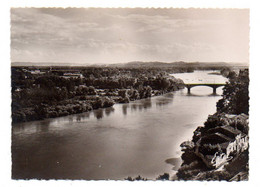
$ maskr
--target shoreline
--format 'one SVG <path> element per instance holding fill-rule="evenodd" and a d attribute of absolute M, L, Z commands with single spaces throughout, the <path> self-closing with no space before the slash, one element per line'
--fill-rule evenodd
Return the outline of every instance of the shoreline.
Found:
<path fill-rule="evenodd" d="M 127 102 L 122 102 L 123 98 L 121 98 L 121 102 L 119 98 L 114 99 L 108 96 L 105 96 L 106 97 L 112 100 L 113 104 L 103 107 L 101 107 L 89 109 L 88 110 L 74 113 L 70 113 L 63 115 L 63 114 L 56 116 L 51 116 L 42 118 L 41 116 L 37 116 L 40 118 L 36 119 L 30 120 L 18 122 L 14 122 L 13 119 L 11 125 L 17 125 L 23 123 L 29 122 L 38 121 L 49 119 L 53 119 L 61 117 L 66 117 L 71 115 L 80 114 L 87 112 L 91 112 L 100 109 L 105 109 L 111 107 L 113 107 L 114 104 L 121 104 L 128 103 L 139 100 L 146 99 L 158 96 L 162 96 L 162 95 L 176 91 L 178 91 L 182 89 L 184 89 L 184 87 L 179 87 L 181 88 L 177 88 L 177 90 L 175 90 L 167 92 L 159 93 L 162 92 L 158 90 L 154 90 L 152 91 L 156 93 L 154 94 L 153 94 L 149 97 L 147 97 L 139 99 L 130 100 Z M 89 96 L 91 97 L 100 98 L 104 97 L 104 96 L 96 95 L 92 95 L 94 96 Z M 72 104 L 71 107 L 68 109 L 73 109 L 74 106 Z M 48 108 L 51 108 L 55 106 L 53 106 L 48 106 Z M 75 103 L 76 103 L 79 101 L 77 100 Z M 59 106 L 61 105 L 57 105 L 55 107 Z M 82 103 L 84 104 L 84 100 Z M 72 100 L 74 99 L 73 97 Z"/>
<path fill-rule="evenodd" d="M 177 173 L 177 180 L 194 180 L 199 181 L 206 180 L 219 181 L 223 180 L 228 181 L 248 181 L 248 172 L 249 168 L 248 163 L 249 156 L 248 153 L 249 141 L 248 137 L 249 125 L 249 100 L 248 91 L 249 79 L 248 70 L 244 70 L 230 77 L 228 82 L 225 86 L 226 92 L 224 92 L 221 99 L 216 103 L 217 110 L 214 114 L 209 116 L 202 126 L 197 127 L 193 134 L 191 141 L 184 141 L 180 146 L 182 149 L 182 164 Z M 239 98 L 239 103 L 234 102 Z"/>
<path fill-rule="evenodd" d="M 51 118 L 90 111 L 94 109 L 110 107 L 115 103 L 126 103 L 135 100 L 150 97 L 154 94 L 157 95 L 177 90 L 184 87 L 184 82 L 169 75 L 167 72 L 160 69 L 155 70 L 147 69 L 143 69 L 141 73 L 139 69 L 94 68 L 76 69 L 71 73 L 67 73 L 73 70 L 67 68 L 59 69 L 46 69 L 32 70 L 28 67 L 18 68 L 12 68 L 12 116 L 12 124 L 28 121 L 33 121 L 42 119 Z"/>

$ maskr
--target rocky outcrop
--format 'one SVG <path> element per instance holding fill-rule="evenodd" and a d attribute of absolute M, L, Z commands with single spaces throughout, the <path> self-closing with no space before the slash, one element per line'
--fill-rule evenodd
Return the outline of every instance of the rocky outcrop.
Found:
<path fill-rule="evenodd" d="M 183 151 L 182 158 L 183 162 L 177 173 L 178 179 L 183 180 L 242 180 L 247 178 L 245 176 L 248 171 L 248 115 L 243 114 L 237 115 L 230 115 L 222 113 L 216 113 L 208 118 L 203 127 L 198 127 L 194 133 L 193 140 L 189 142 L 185 142 L 181 144 L 182 150 Z M 242 172 L 241 177 L 236 177 Z"/>

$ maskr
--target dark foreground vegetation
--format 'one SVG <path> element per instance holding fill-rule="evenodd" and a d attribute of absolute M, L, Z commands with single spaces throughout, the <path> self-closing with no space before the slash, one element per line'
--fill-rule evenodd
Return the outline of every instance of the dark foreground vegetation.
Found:
<path fill-rule="evenodd" d="M 170 76 L 164 69 L 158 68 L 129 68 L 107 67 L 12 67 L 12 117 L 13 123 L 37 120 L 56 117 L 85 112 L 95 109 L 113 106 L 114 103 L 126 103 L 134 100 L 141 99 L 177 90 L 183 87 L 183 81 Z M 176 72 L 191 71 L 184 68 L 175 70 Z"/>
<path fill-rule="evenodd" d="M 223 90 L 223 96 L 217 103 L 217 111 L 214 115 L 210 115 L 204 125 L 195 129 L 192 141 L 183 142 L 181 146 L 183 151 L 182 158 L 183 162 L 177 173 L 178 180 L 222 180 L 231 181 L 248 180 L 248 132 L 249 128 L 248 123 L 249 101 L 248 89 L 249 79 L 248 70 L 243 70 L 237 75 L 235 72 L 229 73 L 229 81 Z"/>

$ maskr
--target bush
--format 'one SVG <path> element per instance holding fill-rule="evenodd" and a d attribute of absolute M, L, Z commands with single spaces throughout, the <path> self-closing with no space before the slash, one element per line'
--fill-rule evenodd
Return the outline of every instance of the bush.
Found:
<path fill-rule="evenodd" d="M 114 105 L 115 104 L 114 100 L 107 97 L 106 96 L 103 100 L 103 107 L 110 107 Z"/>
<path fill-rule="evenodd" d="M 180 145 L 182 149 L 182 151 L 184 151 L 193 150 L 195 145 L 194 144 L 192 141 L 186 141 L 184 142 Z"/>
<path fill-rule="evenodd" d="M 159 176 L 159 177 L 156 178 L 156 180 L 169 180 L 169 174 L 168 173 L 164 173 L 164 174 Z"/>
<path fill-rule="evenodd" d="M 211 180 L 218 181 L 225 180 L 227 181 L 232 178 L 232 176 L 229 172 L 225 171 L 206 171 L 208 172 L 203 172 L 199 175 L 197 176 L 195 180 Z"/>
<path fill-rule="evenodd" d="M 233 120 L 231 118 L 227 117 L 225 113 L 216 113 L 213 115 L 209 115 L 208 119 L 207 120 L 204 124 L 204 132 L 209 129 L 210 129 L 220 126 L 224 126 L 229 125 L 231 124 Z"/>
<path fill-rule="evenodd" d="M 135 178 L 133 178 L 128 176 L 128 177 L 124 179 L 129 181 L 133 181 L 137 180 L 137 181 L 141 180 L 145 181 L 148 179 L 141 177 L 140 175 L 138 176 Z"/>
<path fill-rule="evenodd" d="M 24 112 L 20 111 L 15 111 L 17 112 L 13 112 L 12 115 L 12 120 L 14 123 L 21 122 L 25 122 L 26 120 L 26 116 Z"/>
<path fill-rule="evenodd" d="M 182 155 L 181 157 L 183 161 L 183 164 L 181 165 L 185 165 L 190 164 L 195 161 L 199 159 L 197 155 L 196 155 L 194 151 L 185 151 Z"/>
<path fill-rule="evenodd" d="M 130 101 L 128 97 L 122 98 L 121 96 L 118 100 L 119 103 L 129 103 Z"/>

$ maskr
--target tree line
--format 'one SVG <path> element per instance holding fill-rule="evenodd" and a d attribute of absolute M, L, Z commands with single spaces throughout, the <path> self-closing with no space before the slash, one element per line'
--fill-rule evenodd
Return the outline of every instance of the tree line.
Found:
<path fill-rule="evenodd" d="M 16 67 L 12 67 L 12 77 L 11 81 L 12 85 L 12 112 L 13 122 L 19 122 L 61 116 L 88 111 L 94 109 L 112 106 L 115 102 L 124 103 L 129 102 L 137 99 L 141 99 L 180 89 L 184 86 L 182 81 L 171 76 L 161 70 L 161 69 L 154 70 L 147 69 L 141 73 L 139 69 L 135 69 L 101 68 L 91 68 L 81 69 L 79 73 L 83 74 L 82 78 L 75 78 L 65 77 L 63 73 L 68 73 L 71 69 L 67 69 L 51 71 L 44 69 L 42 74 L 32 74 L 29 70 L 24 67 L 20 68 Z"/>

